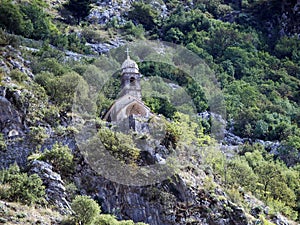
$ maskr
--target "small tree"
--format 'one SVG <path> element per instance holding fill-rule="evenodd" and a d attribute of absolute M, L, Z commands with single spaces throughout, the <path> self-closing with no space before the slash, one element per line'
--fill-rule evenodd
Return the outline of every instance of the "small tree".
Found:
<path fill-rule="evenodd" d="M 16 164 L 9 167 L 9 169 L 0 171 L 0 176 L 1 178 L 0 183 L 5 184 L 8 186 L 7 192 L 5 194 L 6 198 L 11 201 L 18 201 L 28 205 L 43 201 L 45 194 L 45 188 L 41 179 L 37 174 L 28 175 L 25 173 L 20 172 L 20 168 Z"/>
<path fill-rule="evenodd" d="M 142 2 L 134 2 L 132 6 L 133 8 L 129 11 L 128 16 L 132 21 L 142 24 L 146 30 L 150 30 L 156 27 L 158 23 L 158 18 L 159 12 L 155 9 L 150 4 L 146 4 Z"/>
<path fill-rule="evenodd" d="M 71 205 L 72 210 L 75 212 L 75 218 L 76 222 L 83 225 L 87 225 L 94 224 L 94 222 L 100 213 L 101 211 L 100 206 L 92 199 L 88 196 L 76 196 Z"/>
<path fill-rule="evenodd" d="M 90 9 L 91 11 L 90 0 L 69 0 L 64 6 L 67 10 L 71 12 L 71 13 L 77 20 L 77 24 L 79 24 L 82 19 L 89 15 Z"/>
<path fill-rule="evenodd" d="M 68 146 L 64 146 L 61 144 L 55 143 L 57 144 L 54 144 L 51 150 L 47 150 L 41 155 L 40 160 L 46 161 L 52 164 L 54 168 L 57 172 L 60 172 L 62 176 L 65 176 L 73 171 L 74 168 L 73 157 L 71 150 Z"/>

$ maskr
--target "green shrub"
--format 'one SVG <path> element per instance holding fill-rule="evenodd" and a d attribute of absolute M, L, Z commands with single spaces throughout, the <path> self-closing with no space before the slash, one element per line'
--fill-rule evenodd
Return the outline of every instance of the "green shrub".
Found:
<path fill-rule="evenodd" d="M 111 154 L 118 160 L 127 164 L 133 164 L 136 162 L 140 155 L 140 151 L 139 150 L 135 145 L 131 137 L 131 136 L 118 132 L 114 132 L 107 128 L 104 128 L 99 130 L 98 134 L 100 139 L 102 143 L 106 149 Z"/>
<path fill-rule="evenodd" d="M 153 7 L 149 4 L 146 4 L 142 2 L 134 2 L 132 6 L 133 7 L 132 10 L 129 11 L 128 15 L 129 19 L 131 19 L 136 22 L 143 25 L 146 28 L 144 29 L 150 30 L 156 27 L 157 25 L 159 12 Z"/>
<path fill-rule="evenodd" d="M 84 79 L 80 75 L 75 72 L 70 72 L 66 73 L 61 76 L 55 76 L 50 72 L 41 72 L 35 77 L 36 82 L 43 86 L 51 100 L 56 103 L 62 110 L 70 111 L 76 95 L 76 100 L 78 105 L 83 104 L 89 105 L 93 105 L 91 101 L 88 97 L 88 92 L 89 90 L 88 85 Z M 63 66 L 59 64 L 59 68 Z M 77 93 L 77 95 L 74 94 Z"/>
<path fill-rule="evenodd" d="M 14 35 L 11 35 L 7 33 L 2 29 L 0 27 L 0 46 L 12 45 L 15 49 L 16 48 L 19 46 L 19 42 L 18 38 Z M 1 78 L 0 81 L 1 83 Z"/>
<path fill-rule="evenodd" d="M 135 25 L 134 24 L 132 21 L 127 22 L 124 26 L 123 29 L 125 29 L 126 34 L 139 39 L 144 39 L 145 30 L 144 29 L 142 25 L 141 24 Z"/>
<path fill-rule="evenodd" d="M 263 225 L 275 225 L 275 224 L 269 221 L 262 215 L 260 215 L 260 217 L 259 217 L 261 222 L 262 222 Z"/>
<path fill-rule="evenodd" d="M 243 197 L 241 193 L 240 193 L 238 189 L 234 188 L 230 189 L 227 189 L 226 192 L 229 197 L 234 203 L 241 204 L 242 201 L 243 203 Z"/>
<path fill-rule="evenodd" d="M 92 199 L 88 196 L 76 196 L 74 200 L 72 201 L 71 206 L 71 207 L 75 214 L 75 218 L 76 222 L 77 222 L 84 225 L 90 225 L 94 224 L 94 222 L 99 215 L 101 211 L 100 206 Z"/>
<path fill-rule="evenodd" d="M 250 167 L 245 159 L 238 158 L 234 159 L 233 159 L 226 162 L 226 180 L 227 184 L 231 185 L 234 187 L 239 187 L 240 185 L 250 191 L 254 191 L 257 187 L 255 185 L 258 179 L 251 167 Z"/>
<path fill-rule="evenodd" d="M 2 133 L 0 133 L 0 151 L 5 151 L 7 147 L 5 140 L 5 139 Z"/>
<path fill-rule="evenodd" d="M 2 85 L 2 81 L 4 77 L 4 73 L 2 69 L 0 69 L 0 85 Z M 0 41 L 1 41 L 1 40 L 0 39 Z M 0 43 L 0 45 L 1 45 L 1 44 Z"/>
<path fill-rule="evenodd" d="M 69 72 L 58 78 L 55 83 L 53 93 L 53 100 L 62 107 L 66 109 L 64 110 L 70 111 L 76 95 L 76 101 L 78 105 L 87 103 L 88 104 L 92 105 L 88 96 L 89 87 L 85 80 L 78 74 L 74 72 Z M 77 95 L 74 94 L 76 93 Z"/>
<path fill-rule="evenodd" d="M 0 180 L 2 188 L 7 191 L 4 196 L 7 200 L 14 201 L 18 201 L 25 204 L 30 205 L 44 201 L 45 192 L 45 188 L 41 179 L 37 174 L 28 175 L 25 173 L 20 172 L 20 168 L 15 164 L 11 166 L 10 165 L 9 169 L 0 171 Z"/>
<path fill-rule="evenodd" d="M 50 37 L 57 32 L 57 28 L 55 26 L 51 21 L 42 6 L 36 2 L 14 2 L 10 0 L 0 0 L 0 27 L 4 29 L 11 33 L 20 34 L 26 37 L 37 39 L 45 39 Z"/>
<path fill-rule="evenodd" d="M 19 7 L 16 3 L 15 5 L 11 0 L 1 0 L 0 3 L 0 27 L 8 31 L 9 32 L 17 34 L 22 34 L 24 31 L 25 22 Z"/>
<path fill-rule="evenodd" d="M 114 216 L 106 214 L 103 214 L 99 216 L 98 217 L 95 222 L 94 225 L 118 225 L 120 224 L 116 219 Z"/>
<path fill-rule="evenodd" d="M 78 194 L 78 189 L 74 183 L 70 183 L 65 186 L 66 188 L 66 192 L 69 200 L 73 200 L 76 196 L 77 192 Z"/>
<path fill-rule="evenodd" d="M 272 215 L 276 215 L 277 213 L 281 213 L 286 216 L 292 219 L 293 220 L 297 220 L 298 214 L 298 212 L 294 210 L 290 207 L 288 206 L 283 202 L 279 200 L 275 200 L 271 199 L 268 201 L 268 205 L 270 208 L 270 214 Z"/>
<path fill-rule="evenodd" d="M 39 4 L 38 6 L 37 2 L 32 1 L 34 2 L 20 4 L 20 8 L 22 15 L 23 13 L 24 20 L 26 20 L 26 26 L 24 30 L 24 35 L 30 37 L 34 39 L 42 39 L 44 40 L 51 37 L 51 35 L 58 32 L 56 27 L 55 26 L 51 21 L 48 14 L 44 13 L 46 12 Z"/>
<path fill-rule="evenodd" d="M 62 176 L 66 176 L 71 173 L 74 169 L 73 155 L 72 154 L 71 150 L 68 146 L 64 146 L 61 144 L 58 143 L 54 144 L 51 150 L 47 150 L 41 155 L 39 159 L 47 162 L 51 163 L 55 171 L 60 173 Z"/>
<path fill-rule="evenodd" d="M 39 144 L 43 144 L 49 137 L 49 135 L 47 133 L 45 128 L 38 126 L 40 127 L 30 127 L 29 137 L 32 143 L 36 145 Z"/>
<path fill-rule="evenodd" d="M 23 82 L 28 79 L 27 75 L 26 74 L 21 72 L 20 70 L 16 69 L 12 70 L 10 73 L 10 77 L 14 80 L 20 83 Z"/>
<path fill-rule="evenodd" d="M 131 220 L 118 221 L 114 216 L 107 214 L 102 214 L 98 216 L 98 217 L 94 223 L 94 225 L 136 225 L 148 225 L 146 224 L 141 222 L 135 223 Z"/>
<path fill-rule="evenodd" d="M 90 43 L 95 43 L 104 42 L 109 40 L 109 37 L 107 33 L 101 30 L 97 30 L 97 28 L 89 26 L 84 28 L 82 32 L 83 37 Z"/>
<path fill-rule="evenodd" d="M 77 20 L 77 24 L 79 24 L 81 20 L 82 20 L 89 15 L 89 13 L 92 7 L 90 5 L 91 1 L 87 0 L 68 0 L 68 1 L 62 5 L 72 14 L 72 16 Z"/>
<path fill-rule="evenodd" d="M 174 116 L 176 111 L 177 111 L 176 109 L 167 98 L 157 97 L 151 97 L 145 99 L 145 103 L 153 112 L 164 115 L 165 117 L 170 118 L 172 119 Z"/>
<path fill-rule="evenodd" d="M 41 73 L 48 72 L 52 73 L 56 76 L 58 76 L 62 75 L 68 71 L 68 68 L 67 68 L 58 62 L 58 59 L 53 58 L 47 58 L 40 61 L 41 62 L 36 62 L 36 65 L 34 65 L 33 72 L 36 73 Z M 51 52 L 49 56 L 50 57 L 51 57 Z"/>

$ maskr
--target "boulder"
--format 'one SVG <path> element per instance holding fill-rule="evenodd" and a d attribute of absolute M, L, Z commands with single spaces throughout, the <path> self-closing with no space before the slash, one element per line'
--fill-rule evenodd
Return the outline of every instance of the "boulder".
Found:
<path fill-rule="evenodd" d="M 38 174 L 38 176 L 42 179 L 43 183 L 46 187 L 46 200 L 57 207 L 61 213 L 66 214 L 71 212 L 71 208 L 67 198 L 66 187 L 65 189 L 64 183 L 59 174 L 53 171 L 52 165 L 43 161 L 38 160 L 34 160 L 30 165 L 30 171 L 28 172 Z"/>
<path fill-rule="evenodd" d="M 22 124 L 21 117 L 19 113 L 7 98 L 0 96 L 0 132 L 5 133 L 3 134 L 8 135 L 13 132 L 10 131 L 14 130 L 14 134 L 21 134 L 22 132 Z"/>

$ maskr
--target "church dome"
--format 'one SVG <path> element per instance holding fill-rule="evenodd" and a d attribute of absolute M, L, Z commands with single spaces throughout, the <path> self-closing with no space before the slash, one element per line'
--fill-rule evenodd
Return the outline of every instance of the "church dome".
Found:
<path fill-rule="evenodd" d="M 126 60 L 123 62 L 122 67 L 122 73 L 139 73 L 139 69 L 137 63 L 128 56 Z"/>

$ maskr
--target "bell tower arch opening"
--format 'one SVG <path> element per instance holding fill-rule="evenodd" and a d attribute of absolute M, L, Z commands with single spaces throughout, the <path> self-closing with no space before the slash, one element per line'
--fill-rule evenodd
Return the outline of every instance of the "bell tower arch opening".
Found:
<path fill-rule="evenodd" d="M 133 77 L 131 77 L 130 80 L 130 86 L 134 86 L 135 84 L 136 79 Z"/>

